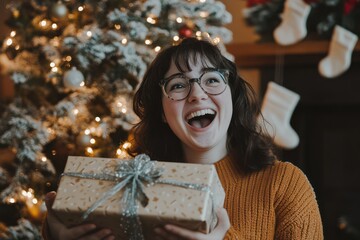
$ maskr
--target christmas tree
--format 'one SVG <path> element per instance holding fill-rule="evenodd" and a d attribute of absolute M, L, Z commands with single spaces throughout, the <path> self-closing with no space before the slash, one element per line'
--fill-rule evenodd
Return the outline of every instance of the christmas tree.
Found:
<path fill-rule="evenodd" d="M 12 13 L 6 23 L 11 29 L 10 35 L 2 41 L 2 51 L 0 59 L 2 74 L 11 78 L 15 84 L 16 92 L 14 99 L 8 104 L 0 103 L 0 239 L 40 239 L 39 228 L 45 210 L 42 200 L 45 192 L 56 189 L 56 184 L 69 155 L 109 157 L 124 157 L 126 153 L 128 132 L 137 119 L 132 110 L 132 97 L 147 67 L 158 51 L 167 45 L 175 44 L 184 37 L 209 35 L 213 43 L 218 45 L 227 54 L 223 44 L 232 40 L 232 33 L 223 26 L 231 21 L 231 16 L 222 3 L 214 0 L 144 0 L 140 1 L 118 0 L 22 0 L 9 3 L 6 9 Z"/>

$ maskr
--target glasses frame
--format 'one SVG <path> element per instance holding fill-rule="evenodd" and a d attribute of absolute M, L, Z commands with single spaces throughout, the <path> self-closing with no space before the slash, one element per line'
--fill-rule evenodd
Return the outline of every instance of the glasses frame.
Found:
<path fill-rule="evenodd" d="M 181 73 L 175 74 L 167 78 L 160 80 L 159 84 L 162 90 L 162 93 L 168 98 L 174 101 L 181 101 L 187 98 L 190 94 L 192 90 L 192 84 L 190 83 L 194 83 L 196 82 L 204 92 L 208 95 L 219 95 L 223 93 L 226 89 L 228 85 L 228 80 L 230 73 L 230 71 L 226 69 L 217 69 L 213 68 L 215 69 L 208 69 L 203 72 L 198 78 L 189 78 L 183 73 Z M 190 86 L 189 90 L 187 94 L 184 98 L 179 99 L 175 99 L 169 96 L 166 92 L 165 87 L 166 83 L 172 79 L 177 76 L 181 76 L 185 77 L 188 81 Z M 220 73 L 225 84 L 225 88 L 219 93 L 215 94 L 207 92 L 202 86 L 201 83 L 201 79 L 204 74 L 208 73 L 209 72 L 216 72 Z"/>

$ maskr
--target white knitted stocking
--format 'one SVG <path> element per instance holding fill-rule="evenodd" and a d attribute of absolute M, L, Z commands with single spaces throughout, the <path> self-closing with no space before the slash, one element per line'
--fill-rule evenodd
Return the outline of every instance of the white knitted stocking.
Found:
<path fill-rule="evenodd" d="M 355 34 L 338 25 L 334 29 L 330 44 L 330 46 L 328 54 L 325 58 L 321 60 L 318 66 L 319 72 L 321 75 L 327 78 L 333 78 L 338 76 L 345 72 L 349 68 L 351 64 L 351 58 L 352 52 L 357 42 L 358 38 Z"/>
<path fill-rule="evenodd" d="M 304 38 L 307 34 L 306 23 L 309 13 L 311 9 L 310 5 L 309 5 L 302 0 L 286 0 L 284 8 L 284 11 L 282 15 L 282 21 L 280 25 L 276 28 L 273 34 L 276 42 L 281 45 L 290 45 L 298 42 Z"/>
<path fill-rule="evenodd" d="M 297 134 L 290 125 L 290 120 L 293 112 L 300 98 L 298 94 L 287 89 L 279 85 L 274 82 L 268 82 L 267 89 L 263 101 L 261 110 L 264 117 L 265 121 L 259 121 L 260 125 L 267 130 L 267 131 L 274 139 L 275 144 L 282 148 L 289 149 L 295 148 L 299 142 L 299 138 Z"/>

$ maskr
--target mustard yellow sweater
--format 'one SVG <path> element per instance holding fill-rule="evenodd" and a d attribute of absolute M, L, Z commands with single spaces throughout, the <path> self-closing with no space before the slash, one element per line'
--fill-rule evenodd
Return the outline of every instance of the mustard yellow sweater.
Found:
<path fill-rule="evenodd" d="M 274 166 L 270 166 L 263 170 L 247 175 L 238 173 L 234 164 L 229 157 L 226 157 L 215 164 L 220 179 L 226 193 L 225 203 L 224 206 L 227 210 L 230 218 L 231 226 L 225 238 L 231 240 L 269 240 L 267 239 L 300 240 L 307 239 L 312 240 L 323 239 L 323 232 L 321 219 L 317 203 L 313 189 L 304 173 L 299 168 L 288 162 L 284 162 L 276 161 Z"/>

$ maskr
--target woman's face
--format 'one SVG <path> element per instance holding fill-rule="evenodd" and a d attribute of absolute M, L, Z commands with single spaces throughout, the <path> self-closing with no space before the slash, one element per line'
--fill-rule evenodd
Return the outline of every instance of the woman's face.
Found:
<path fill-rule="evenodd" d="M 164 120 L 169 126 L 175 134 L 182 142 L 184 150 L 190 153 L 195 151 L 200 152 L 206 152 L 210 150 L 220 151 L 222 152 L 226 151 L 227 132 L 231 119 L 233 111 L 231 92 L 228 85 L 224 92 L 218 95 L 208 95 L 202 90 L 197 82 L 192 83 L 191 91 L 187 98 L 179 101 L 175 101 L 163 95 L 162 99 L 162 103 L 164 114 Z M 189 78 L 199 78 L 204 71 L 204 67 L 199 58 L 192 65 L 192 70 L 183 74 Z M 167 78 L 175 74 L 180 73 L 173 61 L 172 62 L 169 69 L 165 76 Z M 213 67 L 209 62 L 205 68 Z"/>

